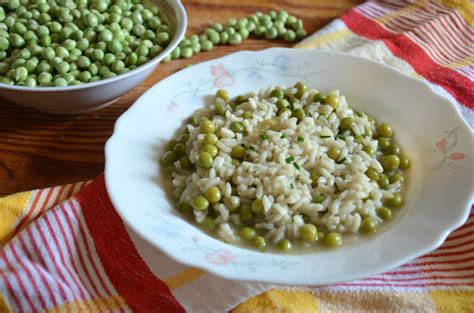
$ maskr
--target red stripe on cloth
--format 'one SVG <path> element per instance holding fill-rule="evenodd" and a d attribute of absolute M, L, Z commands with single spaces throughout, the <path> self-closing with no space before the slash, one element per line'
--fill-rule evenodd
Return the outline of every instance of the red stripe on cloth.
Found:
<path fill-rule="evenodd" d="M 18 308 L 23 307 L 23 310 L 26 311 L 33 309 L 33 304 L 28 296 L 23 283 L 19 279 L 16 272 L 13 270 L 6 257 L 4 253 L 0 258 L 5 263 L 5 267 L 9 269 L 9 272 L 5 271 L 0 272 L 0 278 L 4 281 L 10 296 L 14 303 Z M 21 290 L 21 294 L 23 294 L 29 308 L 24 306 L 20 301 L 17 291 L 10 282 L 9 275 L 16 280 L 17 284 L 14 286 L 18 286 Z"/>
<path fill-rule="evenodd" d="M 415 282 L 420 281 L 418 282 L 423 283 L 425 281 L 436 280 L 440 280 L 440 282 L 444 281 L 445 282 L 449 282 L 449 280 L 468 279 L 474 278 L 474 274 L 469 274 L 465 275 L 454 276 L 444 275 L 440 275 L 412 277 L 398 278 L 373 277 L 366 279 L 363 280 L 366 282 L 379 282 L 377 281 L 389 283 L 394 282 Z M 460 284 L 462 284 L 461 281 Z"/>
<path fill-rule="evenodd" d="M 448 245 L 444 245 L 437 250 L 439 251 L 444 251 L 453 249 L 457 248 L 474 243 L 474 239 L 470 240 L 469 240 L 456 244 Z"/>
<path fill-rule="evenodd" d="M 72 212 L 75 218 L 78 222 L 79 227 L 81 236 L 82 236 L 84 245 L 87 251 L 87 255 L 89 256 L 89 261 L 92 266 L 93 272 L 97 278 L 101 288 L 105 291 L 106 295 L 113 297 L 115 294 L 109 287 L 104 280 L 108 277 L 103 277 L 104 273 L 99 269 L 95 259 L 94 254 L 95 250 L 92 242 L 90 243 L 87 237 L 90 230 L 86 229 L 85 230 L 86 226 L 81 219 L 79 215 L 79 211 L 80 209 L 76 207 L 75 201 L 70 201 L 71 212 Z M 114 300 L 115 304 L 120 308 L 120 303 L 116 300 Z"/>
<path fill-rule="evenodd" d="M 139 255 L 125 228 L 124 224 L 114 209 L 107 195 L 103 176 L 101 176 L 92 183 L 84 188 L 76 196 L 81 208 L 89 231 L 93 239 L 104 268 L 111 282 L 131 310 L 138 312 L 152 311 L 156 313 L 170 313 L 185 312 L 183 307 L 176 300 L 164 282 L 157 278 L 151 271 Z"/>
<path fill-rule="evenodd" d="M 28 227 L 22 234 L 27 238 L 38 260 L 38 263 L 45 268 L 49 268 L 54 267 L 55 272 L 59 275 L 61 280 L 64 281 L 64 276 L 60 272 L 58 267 L 53 257 L 51 249 L 50 244 L 45 240 L 44 235 L 41 230 L 35 227 L 38 233 L 40 238 L 33 236 L 33 232 L 32 227 Z M 57 282 L 57 285 L 60 296 L 61 301 L 67 300 L 66 292 L 64 288 L 60 282 Z M 45 247 L 48 255 L 47 259 L 43 256 L 39 246 Z M 45 284 L 49 284 L 40 270 L 40 274 Z M 42 243 L 38 244 L 37 240 L 38 240 Z"/>
<path fill-rule="evenodd" d="M 392 32 L 385 28 L 380 24 L 364 16 L 355 9 L 354 8 L 340 18 L 352 32 L 371 40 L 381 40 L 393 54 L 409 63 L 416 72 L 431 82 L 442 87 L 456 99 L 461 103 L 474 110 L 474 100 L 472 96 L 474 92 L 474 84 L 466 77 L 453 70 L 444 67 L 434 62 L 422 48 L 416 44 L 405 35 Z"/>
<path fill-rule="evenodd" d="M 80 294 L 82 299 L 89 300 L 92 296 L 85 286 L 84 278 L 80 275 L 79 268 L 73 256 L 77 254 L 72 251 L 71 243 L 70 243 L 67 234 L 66 236 L 66 231 L 65 227 L 69 226 L 64 225 L 59 216 L 59 211 L 55 209 L 51 212 L 55 220 L 56 224 L 59 228 L 61 233 L 61 237 L 63 238 L 69 257 L 70 263 L 73 268 L 72 272 L 78 281 L 81 281 L 78 284 L 81 288 Z M 84 296 L 84 293 L 87 293 L 87 297 Z M 70 231 L 69 227 L 67 231 Z"/>
<path fill-rule="evenodd" d="M 397 276 L 410 275 L 424 273 L 438 273 L 442 272 L 444 273 L 457 272 L 470 271 L 474 270 L 474 266 L 465 266 L 467 267 L 449 268 L 421 268 L 414 270 L 397 271 L 389 272 L 384 273 L 383 275 Z"/>
<path fill-rule="evenodd" d="M 70 236 L 72 236 L 75 247 L 75 249 L 73 249 L 74 253 L 78 255 L 81 268 L 85 275 L 84 275 L 92 290 L 92 294 L 95 299 L 97 299 L 101 297 L 100 293 L 96 284 L 93 278 L 90 270 L 86 263 L 87 259 L 84 257 L 88 257 L 87 253 L 83 253 L 83 251 L 81 251 L 80 242 L 79 243 L 80 237 L 79 232 L 74 228 L 73 223 L 73 216 L 69 216 L 70 210 L 68 206 L 64 203 L 60 204 L 63 217 L 65 218 L 67 225 L 67 229 L 70 233 Z M 77 220 L 77 225 L 79 223 Z M 79 228 L 80 226 L 76 226 Z"/>
<path fill-rule="evenodd" d="M 474 235 L 474 229 L 473 231 L 469 231 L 458 235 L 448 237 L 446 240 L 446 242 L 448 242 L 463 238 L 473 235 Z"/>
<path fill-rule="evenodd" d="M 31 301 L 30 296 L 26 291 L 26 287 L 24 283 L 19 274 L 20 271 L 25 273 L 25 278 L 27 283 L 31 286 L 35 293 L 35 297 L 40 303 L 41 308 L 47 308 L 46 303 L 36 281 L 33 277 L 30 271 L 24 263 L 22 258 L 20 258 L 16 250 L 16 243 L 11 244 L 6 248 L 10 248 L 13 257 L 15 258 L 17 267 L 21 269 L 16 271 L 15 275 L 20 283 L 20 286 L 23 291 L 25 291 L 24 297 L 26 298 L 31 305 L 32 311 L 35 306 L 32 303 L 32 299 Z"/>
<path fill-rule="evenodd" d="M 19 241 L 21 248 L 20 248 L 26 257 L 25 259 L 28 260 L 28 264 L 32 267 L 31 271 L 25 267 L 31 274 L 31 279 L 34 280 L 33 274 L 38 275 L 38 280 L 44 287 L 44 289 L 41 289 L 40 292 L 45 298 L 45 300 L 49 299 L 53 306 L 55 306 L 60 303 L 60 299 L 58 299 L 58 295 L 54 292 L 50 283 L 45 275 L 45 270 L 37 264 L 41 262 L 30 247 L 31 243 L 27 239 L 25 232 L 21 232 L 18 236 Z M 45 304 L 42 308 L 49 308 Z M 46 294 L 43 292 L 46 291 Z"/>

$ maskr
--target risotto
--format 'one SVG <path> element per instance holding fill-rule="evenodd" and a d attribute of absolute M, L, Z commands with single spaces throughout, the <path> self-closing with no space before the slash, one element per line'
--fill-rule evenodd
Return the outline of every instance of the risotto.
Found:
<path fill-rule="evenodd" d="M 352 109 L 338 90 L 325 95 L 300 82 L 291 87 L 276 86 L 231 99 L 225 90 L 217 90 L 214 105 L 197 111 L 189 119 L 183 133 L 177 138 L 169 142 L 161 161 L 171 177 L 177 208 L 207 230 L 225 242 L 252 246 L 261 251 L 274 248 L 283 251 L 290 251 L 296 247 L 307 249 L 320 245 L 331 247 L 341 246 L 346 235 L 374 234 L 385 221 L 392 219 L 392 212 L 403 206 L 404 171 L 410 167 L 410 161 L 395 141 L 393 128 L 387 123 L 378 124 L 370 115 Z"/>

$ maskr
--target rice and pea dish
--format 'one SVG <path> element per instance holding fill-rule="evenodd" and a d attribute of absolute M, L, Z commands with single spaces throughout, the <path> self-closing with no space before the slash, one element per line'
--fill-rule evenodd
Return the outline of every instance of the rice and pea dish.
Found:
<path fill-rule="evenodd" d="M 375 233 L 382 223 L 392 218 L 392 212 L 403 206 L 404 171 L 410 167 L 410 161 L 395 141 L 393 128 L 387 123 L 379 123 L 371 116 L 350 108 L 344 96 L 337 91 L 324 95 L 300 82 L 292 87 L 272 87 L 230 99 L 228 91 L 217 90 L 214 105 L 197 111 L 189 119 L 183 133 L 169 143 L 161 161 L 170 174 L 177 208 L 220 239 L 229 243 L 252 246 L 261 251 L 275 248 L 281 251 L 290 251 L 295 248 L 308 249 L 319 245 L 334 247 L 342 245 L 345 235 Z"/>

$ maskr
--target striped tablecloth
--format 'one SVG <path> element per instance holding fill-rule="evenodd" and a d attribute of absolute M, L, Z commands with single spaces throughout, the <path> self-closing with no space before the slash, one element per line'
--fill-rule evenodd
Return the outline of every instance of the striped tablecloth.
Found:
<path fill-rule="evenodd" d="M 0 312 L 130 312 L 220 312 L 232 310 L 236 312 L 421 312 L 474 312 L 474 213 L 470 214 L 468 222 L 449 237 L 443 246 L 433 252 L 392 271 L 362 280 L 329 286 L 288 289 L 261 284 L 227 281 L 195 269 L 179 265 L 153 249 L 126 228 L 112 206 L 105 190 L 104 180 L 102 175 L 92 182 L 75 184 L 21 193 L 0 199 Z M 300 44 L 299 48 L 319 48 L 340 50 L 374 59 L 426 80 L 440 93 L 455 100 L 467 121 L 474 127 L 474 29 L 474 6 L 470 1 L 453 0 L 444 2 L 426 1 L 396 1 L 368 2 L 352 10 Z"/>

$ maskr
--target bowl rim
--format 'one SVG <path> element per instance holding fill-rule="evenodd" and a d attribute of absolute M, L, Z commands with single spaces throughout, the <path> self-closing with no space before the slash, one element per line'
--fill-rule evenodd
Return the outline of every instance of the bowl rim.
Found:
<path fill-rule="evenodd" d="M 172 40 L 164 50 L 152 59 L 130 71 L 113 77 L 104 79 L 94 82 L 77 85 L 73 85 L 61 87 L 44 87 L 38 86 L 34 87 L 11 85 L 0 83 L 0 89 L 5 89 L 15 91 L 32 92 L 30 91 L 39 92 L 52 92 L 56 91 L 61 92 L 96 87 L 117 81 L 127 78 L 156 65 L 176 48 L 184 37 L 187 27 L 187 14 L 180 0 L 169 0 L 170 3 L 173 8 L 174 13 L 177 15 L 177 28 Z"/>
<path fill-rule="evenodd" d="M 464 195 L 459 203 L 463 210 L 463 214 L 458 216 L 451 224 L 444 227 L 444 231 L 439 233 L 423 246 L 384 265 L 377 264 L 362 272 L 346 275 L 342 278 L 336 274 L 335 278 L 316 283 L 308 280 L 304 281 L 292 279 L 290 274 L 285 280 L 278 277 L 268 278 L 257 277 L 248 274 L 236 275 L 212 266 L 205 266 L 186 258 L 179 257 L 151 239 L 140 227 L 128 220 L 126 214 L 119 207 L 119 201 L 113 195 L 110 181 L 113 177 L 109 175 L 111 168 L 110 162 L 106 162 L 112 154 L 112 147 L 118 139 L 116 135 L 124 122 L 127 111 L 134 112 L 138 108 L 132 105 L 116 122 L 113 133 L 105 145 L 105 158 L 104 177 L 106 189 L 112 204 L 128 229 L 134 233 L 151 246 L 174 261 L 185 266 L 194 267 L 222 278 L 238 281 L 265 283 L 280 285 L 302 286 L 311 285 L 315 286 L 338 283 L 360 279 L 385 272 L 391 270 L 440 247 L 451 233 L 463 225 L 468 219 L 474 200 L 474 193 Z M 375 65 L 391 72 L 395 75 L 416 84 L 425 92 L 430 93 L 434 96 L 450 104 L 447 108 L 464 128 L 469 130 L 471 142 L 474 142 L 474 132 L 462 115 L 458 107 L 450 98 L 441 95 L 426 81 L 407 75 L 398 69 L 374 60 L 338 51 L 331 51 L 319 49 L 301 49 L 274 47 L 261 50 L 253 51 L 246 50 L 240 51 L 199 63 L 199 65 L 208 65 L 217 61 L 243 54 L 248 56 L 272 50 L 286 51 L 291 50 L 312 50 L 318 53 L 336 55 L 353 59 Z M 136 103 L 150 92 L 153 86 L 137 99 Z M 190 67 L 181 71 L 193 70 Z M 169 76 L 159 83 L 169 78 Z"/>

